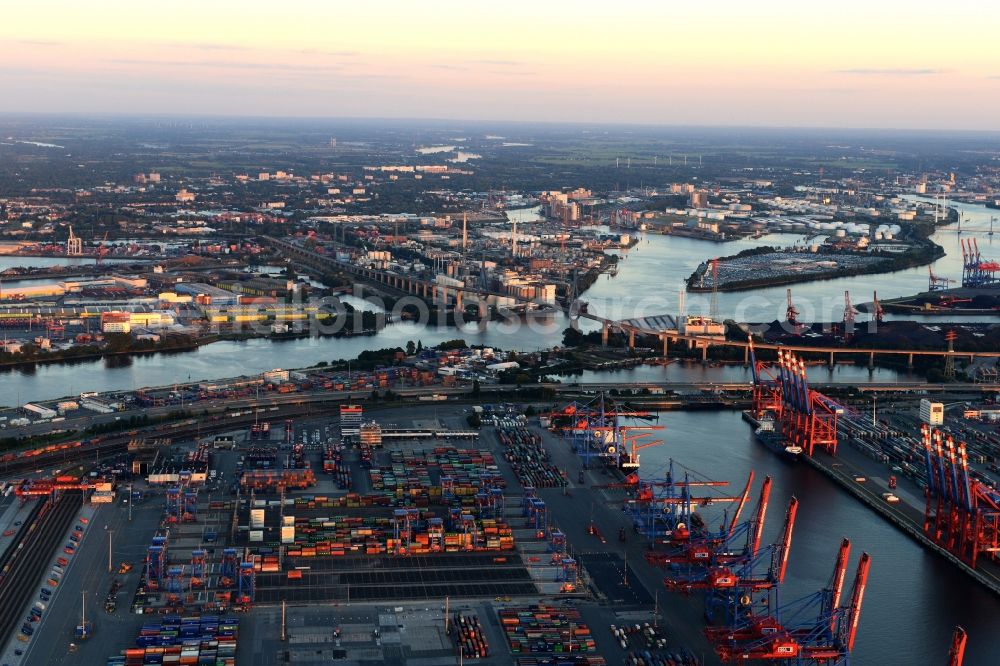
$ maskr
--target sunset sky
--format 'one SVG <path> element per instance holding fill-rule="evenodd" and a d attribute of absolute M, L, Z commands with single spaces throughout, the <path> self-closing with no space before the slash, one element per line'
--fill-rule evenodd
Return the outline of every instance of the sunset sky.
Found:
<path fill-rule="evenodd" d="M 0 112 L 94 112 L 336 117 L 450 118 L 462 119 L 627 122 L 668 124 L 1000 129 L 1000 6 L 963 0 L 941 3 L 880 0 L 825 2 L 686 0 L 551 1 L 327 1 L 183 0 L 149 3 L 126 0 L 9 1 L 0 14 Z"/>

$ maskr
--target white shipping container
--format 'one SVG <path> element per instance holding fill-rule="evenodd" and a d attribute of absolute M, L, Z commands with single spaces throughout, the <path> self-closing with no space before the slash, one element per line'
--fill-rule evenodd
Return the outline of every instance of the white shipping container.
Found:
<path fill-rule="evenodd" d="M 82 408 L 104 414 L 112 413 L 116 410 L 109 405 L 99 401 L 91 399 L 85 399 L 80 401 L 80 405 Z"/>
<path fill-rule="evenodd" d="M 150 474 L 147 478 L 148 483 L 153 484 L 158 484 L 177 483 L 179 480 L 179 475 L 174 473 L 170 474 Z"/>
<path fill-rule="evenodd" d="M 251 528 L 264 528 L 265 513 L 264 509 L 251 509 L 250 524 Z"/>
<path fill-rule="evenodd" d="M 249 533 L 249 542 L 263 542 L 263 530 L 251 530 Z"/>

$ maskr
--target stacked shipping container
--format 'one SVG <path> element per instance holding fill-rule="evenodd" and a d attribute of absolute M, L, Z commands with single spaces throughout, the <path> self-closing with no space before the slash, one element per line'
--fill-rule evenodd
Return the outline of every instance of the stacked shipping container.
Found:
<path fill-rule="evenodd" d="M 105 666 L 138 666 L 151 664 L 205 666 L 235 666 L 238 631 L 238 619 L 230 617 L 222 618 L 215 616 L 196 616 L 190 617 L 166 616 L 162 622 L 143 626 L 136 640 L 136 647 L 124 650 L 118 655 L 108 657 Z"/>
<path fill-rule="evenodd" d="M 513 654 L 528 653 L 591 653 L 596 651 L 596 646 L 587 625 L 582 622 L 579 611 L 570 608 L 558 609 L 542 605 L 533 605 L 525 607 L 499 609 L 498 615 Z"/>

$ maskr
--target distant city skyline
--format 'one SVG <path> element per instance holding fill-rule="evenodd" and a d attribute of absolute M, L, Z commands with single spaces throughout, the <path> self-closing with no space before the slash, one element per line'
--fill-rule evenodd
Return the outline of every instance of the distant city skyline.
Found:
<path fill-rule="evenodd" d="M 923 129 L 1000 130 L 1000 51 L 994 44 L 1000 29 L 1000 9 L 967 0 L 939 4 L 846 0 L 835 5 L 781 1 L 680 3 L 621 1 L 613 3 L 509 0 L 502 3 L 397 1 L 346 3 L 291 0 L 281 3 L 181 0 L 156 7 L 118 0 L 91 3 L 44 1 L 6 6 L 0 28 L 0 112 L 184 114 L 257 116 L 447 118 L 470 120 Z"/>

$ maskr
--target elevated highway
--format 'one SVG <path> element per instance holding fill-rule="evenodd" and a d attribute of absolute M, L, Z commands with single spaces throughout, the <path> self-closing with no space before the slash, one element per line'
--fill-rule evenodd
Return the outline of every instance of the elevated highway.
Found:
<path fill-rule="evenodd" d="M 1000 358 L 1000 351 L 923 350 L 861 347 L 857 348 L 822 346 L 814 346 L 802 344 L 780 344 L 754 341 L 753 345 L 756 350 L 780 350 L 791 351 L 801 356 L 818 355 L 828 357 L 830 366 L 834 365 L 837 355 L 869 356 L 869 367 L 874 367 L 874 356 L 902 356 L 907 358 L 908 365 L 912 368 L 914 358 L 919 356 L 948 357 L 973 360 L 980 358 Z M 670 343 L 687 343 L 690 348 L 698 348 L 702 350 L 702 359 L 707 360 L 708 347 L 725 347 L 743 349 L 744 364 L 749 363 L 749 342 L 744 340 L 728 340 L 719 336 L 687 335 L 678 331 L 649 329 L 624 321 L 615 321 L 590 313 L 579 313 L 579 317 L 600 323 L 602 327 L 602 340 L 606 345 L 610 331 L 619 331 L 628 335 L 628 348 L 634 348 L 636 336 L 657 337 L 662 343 L 662 356 L 666 357 Z"/>

